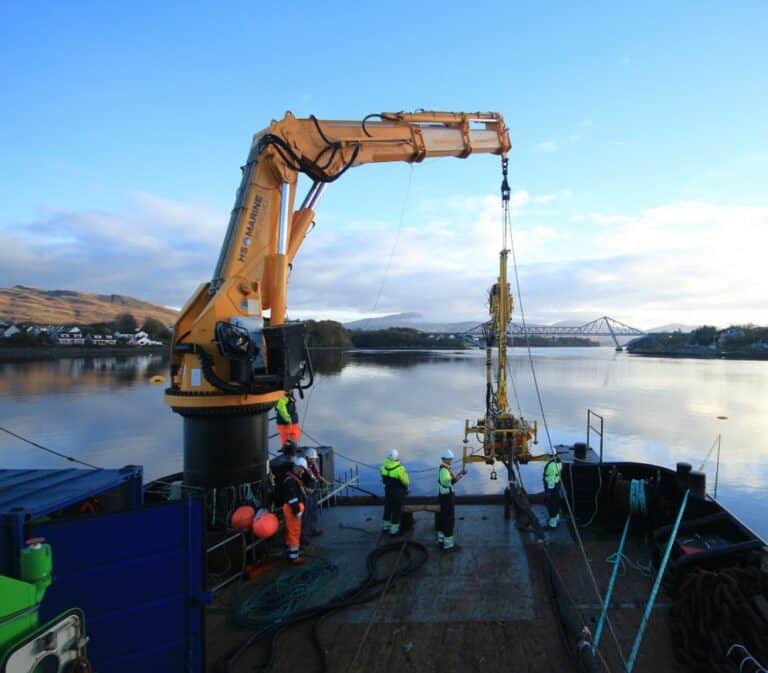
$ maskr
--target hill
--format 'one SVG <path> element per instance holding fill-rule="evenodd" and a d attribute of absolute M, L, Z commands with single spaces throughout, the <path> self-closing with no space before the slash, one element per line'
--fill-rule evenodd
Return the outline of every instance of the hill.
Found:
<path fill-rule="evenodd" d="M 18 285 L 7 289 L 0 288 L 0 320 L 41 324 L 94 323 L 114 320 L 119 314 L 130 313 L 141 323 L 146 317 L 152 317 L 167 325 L 173 323 L 179 315 L 177 311 L 124 295 L 100 295 L 64 290 L 47 291 Z"/>
<path fill-rule="evenodd" d="M 696 326 L 689 325 L 678 323 L 672 323 L 646 330 L 649 333 L 669 333 L 678 332 L 689 333 L 695 330 Z"/>
<path fill-rule="evenodd" d="M 364 331 L 383 330 L 398 328 L 413 329 L 424 332 L 442 333 L 465 332 L 477 326 L 483 320 L 472 321 L 439 323 L 424 321 L 422 314 L 410 312 L 394 314 L 344 323 L 346 329 L 355 331 L 360 330 Z"/>

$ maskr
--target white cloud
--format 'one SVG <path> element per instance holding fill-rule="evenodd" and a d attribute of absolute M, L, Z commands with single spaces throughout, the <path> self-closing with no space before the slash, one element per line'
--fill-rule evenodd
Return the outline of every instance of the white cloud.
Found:
<path fill-rule="evenodd" d="M 535 148 L 537 152 L 546 153 L 553 153 L 558 150 L 558 146 L 556 142 L 552 140 L 545 140 L 536 144 Z"/>
<path fill-rule="evenodd" d="M 768 323 L 768 279 L 762 271 L 768 240 L 768 207 L 726 206 L 685 200 L 635 212 L 572 212 L 573 195 L 568 188 L 535 194 L 521 187 L 514 190 L 511 201 L 513 236 L 525 304 L 530 321 L 549 322 L 562 319 L 591 319 L 604 313 L 635 326 L 648 327 L 674 322 L 690 324 Z M 503 215 L 497 195 L 456 195 L 448 199 L 416 201 L 401 227 L 388 219 L 347 219 L 335 213 L 318 212 L 318 226 L 308 237 L 298 255 L 290 278 L 289 308 L 292 314 L 350 320 L 368 315 L 412 311 L 439 320 L 482 319 L 487 289 L 497 277 Z M 198 284 L 210 278 L 229 216 L 202 204 L 182 203 L 147 194 L 135 194 L 126 213 L 48 211 L 33 222 L 0 229 L 0 287 L 16 284 L 132 295 L 166 305 L 181 306 Z"/>
<path fill-rule="evenodd" d="M 34 221 L 0 229 L 0 286 L 22 284 L 49 289 L 70 289 L 102 293 L 120 293 L 148 299 L 164 305 L 180 305 L 213 270 L 213 263 L 226 227 L 227 215 L 203 204 L 182 203 L 138 192 L 131 197 L 131 206 L 126 213 L 87 211 L 63 211 L 49 208 Z"/>

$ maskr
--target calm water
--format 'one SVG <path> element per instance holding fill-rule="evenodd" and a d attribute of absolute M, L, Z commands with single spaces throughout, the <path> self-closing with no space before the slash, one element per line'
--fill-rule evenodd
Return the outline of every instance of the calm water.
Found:
<path fill-rule="evenodd" d="M 768 362 L 722 361 L 641 358 L 602 349 L 535 349 L 534 361 L 553 444 L 585 440 L 587 407 L 606 417 L 605 457 L 646 461 L 669 466 L 682 459 L 699 467 L 720 433 L 722 437 L 718 498 L 761 534 L 768 538 L 768 414 Z M 465 418 L 476 419 L 484 410 L 484 355 L 480 350 L 464 353 L 427 352 L 347 353 L 324 352 L 315 355 L 316 385 L 298 407 L 308 436 L 364 463 L 378 464 L 387 450 L 396 446 L 411 471 L 416 492 L 431 493 L 434 489 L 434 471 L 417 472 L 436 465 L 441 448 L 450 447 L 459 455 Z M 148 479 L 181 470 L 181 419 L 164 406 L 161 387 L 147 382 L 152 375 L 166 372 L 162 356 L 137 356 L 129 358 L 98 358 L 0 365 L 0 424 L 39 443 L 107 468 L 143 463 Z M 69 464 L 0 432 L 0 454 L 4 467 L 61 467 Z M 524 417 L 541 420 L 526 352 L 516 349 L 511 356 L 511 367 Z M 474 464 L 460 489 L 473 492 L 495 492 L 503 482 L 488 480 L 489 467 Z M 534 491 L 538 486 L 541 466 L 525 467 L 524 478 Z M 379 489 L 375 472 L 361 466 L 361 481 L 365 487 Z M 715 453 L 705 465 L 710 493 L 714 487 Z M 352 463 L 337 455 L 337 471 L 348 469 Z M 541 429 L 541 449 L 546 446 L 546 435 Z"/>

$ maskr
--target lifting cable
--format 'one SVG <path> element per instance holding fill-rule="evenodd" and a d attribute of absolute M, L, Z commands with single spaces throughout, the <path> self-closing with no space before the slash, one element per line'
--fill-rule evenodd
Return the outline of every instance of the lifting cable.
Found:
<path fill-rule="evenodd" d="M 411 163 L 409 172 L 405 195 L 401 209 L 400 215 L 393 242 L 382 279 L 371 313 L 375 312 L 378 306 L 387 278 L 389 274 L 403 224 L 410 195 L 415 164 Z"/>
<path fill-rule="evenodd" d="M 380 466 L 375 465 L 357 460 L 340 452 L 334 448 L 334 454 L 354 464 L 379 472 Z M 307 432 L 302 427 L 302 434 L 304 435 L 318 446 L 329 446 L 324 444 Z M 434 472 L 436 468 L 430 468 L 422 468 L 414 470 L 408 470 L 408 474 L 416 474 L 430 472 Z"/>
<path fill-rule="evenodd" d="M 507 374 L 507 379 L 510 383 L 512 388 L 518 412 L 519 417 L 523 418 L 523 414 L 519 398 L 516 384 L 510 368 L 509 359 L 506 360 L 505 366 Z"/>
<path fill-rule="evenodd" d="M 509 205 L 511 191 L 507 179 L 507 161 L 503 158 L 502 163 L 503 179 L 501 188 L 503 208 L 503 238 L 506 250 L 507 239 L 512 256 L 515 284 L 528 357 L 542 421 L 544 426 L 550 453 L 553 457 L 557 455 L 553 445 L 543 403 L 531 349 L 530 340 L 527 329 L 519 277 Z M 603 598 L 595 576 L 588 559 L 573 510 L 568 498 L 564 498 L 569 517 L 572 523 L 573 531 L 590 578 L 599 602 L 603 603 Z M 609 617 L 605 619 L 618 652 L 622 665 L 626 668 L 626 661 L 617 634 Z"/>
<path fill-rule="evenodd" d="M 4 427 L 0 426 L 0 430 L 37 448 L 62 458 L 68 461 L 77 463 L 93 469 L 100 470 L 103 468 L 74 457 L 49 448 L 26 438 Z"/>

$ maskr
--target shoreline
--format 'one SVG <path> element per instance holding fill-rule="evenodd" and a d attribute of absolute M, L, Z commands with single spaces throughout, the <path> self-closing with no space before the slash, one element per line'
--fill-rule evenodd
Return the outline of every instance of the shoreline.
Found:
<path fill-rule="evenodd" d="M 157 346 L 64 346 L 45 346 L 29 348 L 19 347 L 0 347 L 0 363 L 15 362 L 28 362 L 75 358 L 131 356 L 153 354 L 163 354 L 168 353 L 169 349 L 168 345 Z"/>
<path fill-rule="evenodd" d="M 704 353 L 680 351 L 652 351 L 637 350 L 633 351 L 627 351 L 628 354 L 644 357 L 653 357 L 679 359 L 695 359 L 718 360 L 740 360 L 761 361 L 768 360 L 768 352 L 755 352 L 727 351 L 711 353 Z"/>
<path fill-rule="evenodd" d="M 27 348 L 12 348 L 0 346 L 0 363 L 27 362 L 96 357 L 119 357 L 124 356 L 168 354 L 170 348 L 166 345 L 137 347 L 125 346 L 117 347 L 103 346 L 68 346 L 64 345 Z M 728 351 L 711 353 L 691 352 L 677 350 L 665 352 L 637 350 L 625 352 L 634 356 L 678 359 L 737 360 L 762 361 L 768 360 L 768 352 L 748 352 Z M 423 351 L 472 352 L 478 348 L 416 347 L 389 346 L 357 348 L 326 346 L 309 346 L 310 351 L 340 352 L 381 351 L 414 352 Z M 533 348 L 550 348 L 554 346 L 537 346 Z M 589 348 L 587 345 L 580 348 Z"/>

